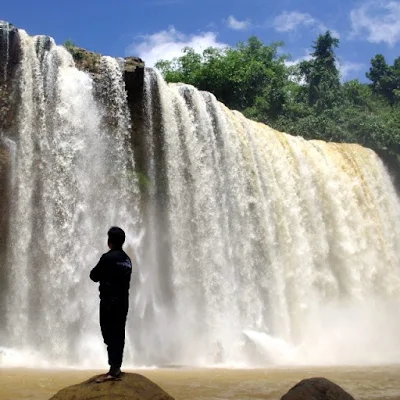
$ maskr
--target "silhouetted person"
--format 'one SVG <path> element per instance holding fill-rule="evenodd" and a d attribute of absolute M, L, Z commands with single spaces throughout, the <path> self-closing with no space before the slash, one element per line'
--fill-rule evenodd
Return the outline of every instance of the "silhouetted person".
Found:
<path fill-rule="evenodd" d="M 112 227 L 108 232 L 108 244 L 110 251 L 102 255 L 97 265 L 90 273 L 90 278 L 95 282 L 99 282 L 100 300 L 100 323 L 102 335 L 108 351 L 108 362 L 110 366 L 109 372 L 105 375 L 99 378 L 98 382 L 120 378 L 125 338 L 125 327 L 129 304 L 129 291 L 132 268 L 132 264 L 130 258 L 122 249 L 125 239 L 125 233 L 120 227 Z"/>

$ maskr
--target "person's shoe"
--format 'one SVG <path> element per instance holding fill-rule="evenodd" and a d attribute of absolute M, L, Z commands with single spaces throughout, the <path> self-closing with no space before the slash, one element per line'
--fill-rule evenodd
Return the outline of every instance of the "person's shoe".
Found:
<path fill-rule="evenodd" d="M 110 368 L 109 373 L 108 371 L 108 375 L 109 375 L 117 379 L 120 378 L 121 374 L 121 372 L 120 368 Z"/>
<path fill-rule="evenodd" d="M 108 373 L 97 378 L 95 382 L 98 383 L 106 382 L 107 381 L 111 381 L 120 380 L 121 372 L 120 368 L 115 369 L 111 367 Z"/>
<path fill-rule="evenodd" d="M 95 380 L 96 383 L 102 383 L 108 381 L 112 381 L 119 380 L 119 377 L 116 377 L 111 375 L 107 373 L 108 374 L 102 375 Z"/>

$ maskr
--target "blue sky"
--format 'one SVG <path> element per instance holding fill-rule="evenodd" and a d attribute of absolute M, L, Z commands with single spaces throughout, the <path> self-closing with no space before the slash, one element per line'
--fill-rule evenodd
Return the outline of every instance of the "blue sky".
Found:
<path fill-rule="evenodd" d="M 340 39 L 339 57 L 343 79 L 358 78 L 364 80 L 371 58 L 378 53 L 383 53 L 389 62 L 400 55 L 400 2 L 389 0 L 348 1 L 342 0 L 280 0 L 276 1 L 260 0 L 116 0 L 112 2 L 101 0 L 57 0 L 20 0 L 16 1 L 5 1 L 0 8 L 0 18 L 26 30 L 30 35 L 41 34 L 51 35 L 60 45 L 70 38 L 78 45 L 111 56 L 137 55 L 143 58 L 150 67 L 159 58 L 171 58 L 180 54 L 182 48 L 188 45 L 200 50 L 210 46 L 221 46 L 234 45 L 254 34 L 266 42 L 285 41 L 284 51 L 292 55 L 292 62 L 296 62 L 308 56 L 311 46 L 318 34 L 330 28 Z"/>

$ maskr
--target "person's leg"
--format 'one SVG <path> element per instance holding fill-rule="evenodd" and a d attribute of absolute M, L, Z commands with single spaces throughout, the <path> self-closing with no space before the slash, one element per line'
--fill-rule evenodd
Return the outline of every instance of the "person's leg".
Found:
<path fill-rule="evenodd" d="M 123 358 L 123 354 L 125 341 L 125 327 L 126 321 L 127 311 L 126 307 L 119 305 L 114 309 L 113 316 L 113 325 L 110 334 L 108 349 L 110 369 L 110 374 L 114 376 L 119 376 Z"/>
<path fill-rule="evenodd" d="M 113 329 L 114 319 L 113 311 L 110 305 L 104 302 L 100 302 L 100 325 L 103 338 L 104 342 L 107 346 L 108 358 L 108 363 L 110 366 L 110 354 L 109 347 L 112 340 L 112 333 Z"/>

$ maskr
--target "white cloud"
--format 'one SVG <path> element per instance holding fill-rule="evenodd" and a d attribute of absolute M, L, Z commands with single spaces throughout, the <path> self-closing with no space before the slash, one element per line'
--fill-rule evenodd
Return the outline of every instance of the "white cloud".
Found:
<path fill-rule="evenodd" d="M 352 25 L 352 30 L 351 37 L 365 37 L 365 33 L 367 36 L 367 40 L 372 43 L 378 43 L 383 42 L 392 47 L 400 40 L 400 2 L 395 1 L 373 0 L 374 1 L 369 1 L 354 9 L 350 13 L 350 17 Z"/>
<path fill-rule="evenodd" d="M 307 52 L 307 54 L 303 56 L 293 60 L 287 61 L 285 61 L 285 65 L 289 67 L 292 66 L 294 66 L 298 64 L 303 61 L 308 61 L 312 59 L 313 57 L 309 54 Z"/>
<path fill-rule="evenodd" d="M 296 11 L 289 12 L 285 11 L 275 18 L 272 25 L 277 32 L 288 32 L 295 31 L 301 27 L 307 27 L 311 29 L 315 30 L 320 33 L 326 32 L 329 28 L 319 20 L 314 18 L 308 13 L 303 13 Z M 334 30 L 330 29 L 333 36 L 339 38 L 340 36 L 338 32 Z"/>
<path fill-rule="evenodd" d="M 251 25 L 251 23 L 249 20 L 245 20 L 241 21 L 236 19 L 233 15 L 230 15 L 227 20 L 226 22 L 228 27 L 231 29 L 236 30 L 244 30 L 248 29 Z"/>
<path fill-rule="evenodd" d="M 302 25 L 309 26 L 314 24 L 315 20 L 310 14 L 306 13 L 301 13 L 296 11 L 290 12 L 285 11 L 274 19 L 273 26 L 277 32 L 287 32 L 292 31 L 297 29 L 297 27 Z"/>
<path fill-rule="evenodd" d="M 342 80 L 345 80 L 349 78 L 349 76 L 354 75 L 352 74 L 361 70 L 365 67 L 365 65 L 361 63 L 356 63 L 354 62 L 341 60 L 337 65 L 339 69 L 341 76 Z"/>
<path fill-rule="evenodd" d="M 300 62 L 304 61 L 308 61 L 312 59 L 313 57 L 309 54 L 309 50 L 305 49 L 305 55 L 293 60 L 287 61 L 285 61 L 285 65 L 288 67 L 295 66 L 299 64 Z M 305 85 L 306 83 L 304 77 L 304 76 L 299 75 L 295 74 L 289 76 L 289 80 L 290 80 L 301 85 Z"/>
<path fill-rule="evenodd" d="M 217 34 L 213 32 L 203 32 L 196 35 L 194 34 L 188 35 L 178 31 L 174 26 L 170 26 L 167 30 L 160 31 L 152 34 L 145 35 L 140 37 L 141 41 L 136 41 L 129 46 L 126 50 L 126 54 L 137 56 L 143 59 L 146 65 L 146 66 L 153 67 L 156 62 L 162 59 L 170 60 L 174 58 L 182 55 L 182 50 L 186 47 L 191 47 L 200 52 L 209 47 L 214 47 L 221 48 L 228 47 L 228 45 L 218 41 L 217 38 Z"/>
<path fill-rule="evenodd" d="M 342 59 L 336 62 L 336 65 L 339 70 L 342 81 L 348 79 L 355 75 L 353 74 L 357 72 L 365 68 L 365 64 L 348 61 Z M 300 62 L 312 60 L 313 58 L 309 53 L 311 49 L 305 50 L 305 55 L 293 60 L 285 61 L 285 65 L 289 67 L 292 66 L 298 65 Z M 305 84 L 304 78 L 296 76 L 291 77 L 291 79 L 296 82 L 301 84 Z"/>

